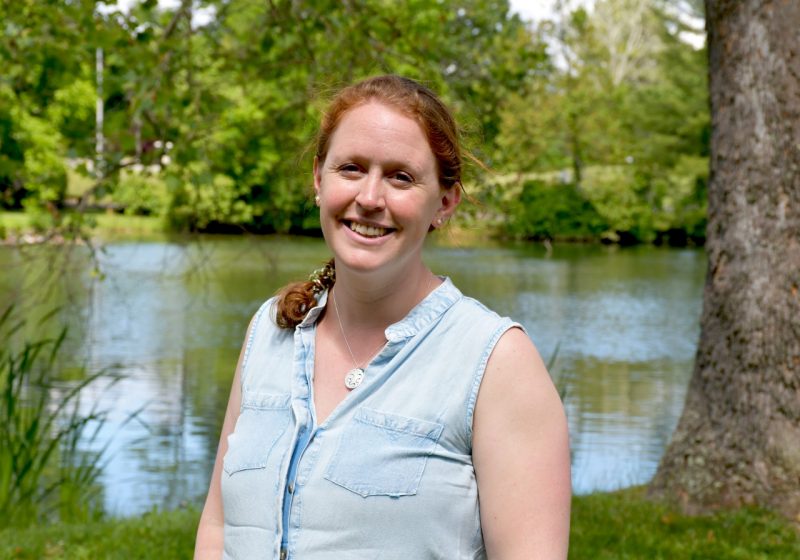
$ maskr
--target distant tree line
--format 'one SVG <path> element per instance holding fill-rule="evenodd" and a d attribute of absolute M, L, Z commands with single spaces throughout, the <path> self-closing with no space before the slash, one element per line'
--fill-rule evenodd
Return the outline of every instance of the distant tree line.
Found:
<path fill-rule="evenodd" d="M 112 6 L 100 12 L 93 0 L 24 0 L 0 5 L 0 206 L 38 214 L 44 227 L 59 227 L 82 218 L 64 208 L 106 205 L 133 213 L 162 215 L 174 230 L 314 233 L 319 227 L 312 208 L 309 145 L 327 95 L 340 86 L 367 75 L 392 71 L 421 80 L 442 94 L 457 111 L 469 149 L 491 169 L 471 168 L 466 189 L 480 203 L 470 206 L 461 219 L 484 224 L 497 234 L 522 238 L 602 239 L 614 242 L 700 242 L 704 241 L 709 126 L 705 50 L 686 43 L 687 15 L 703 16 L 696 3 L 661 0 L 598 0 L 591 12 L 562 0 L 553 19 L 530 25 L 510 11 L 507 0 L 333 2 L 321 0 L 183 0 L 176 9 L 161 9 L 155 0 L 142 0 L 125 13 Z M 103 110 L 102 136 L 96 137 L 97 98 Z"/>

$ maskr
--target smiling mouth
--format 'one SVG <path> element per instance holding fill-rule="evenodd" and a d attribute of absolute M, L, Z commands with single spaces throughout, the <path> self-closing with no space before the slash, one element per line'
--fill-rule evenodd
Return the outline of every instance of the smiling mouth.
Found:
<path fill-rule="evenodd" d="M 345 225 L 352 231 L 367 238 L 376 238 L 384 236 L 394 231 L 392 228 L 385 228 L 362 224 L 352 221 L 344 221 Z"/>

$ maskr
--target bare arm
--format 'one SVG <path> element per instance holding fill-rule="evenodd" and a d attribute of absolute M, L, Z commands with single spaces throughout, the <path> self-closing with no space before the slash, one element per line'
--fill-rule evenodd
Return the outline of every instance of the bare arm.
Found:
<path fill-rule="evenodd" d="M 223 531 L 224 525 L 223 506 L 221 492 L 221 475 L 223 458 L 227 450 L 227 438 L 233 431 L 239 415 L 241 400 L 241 371 L 246 345 L 246 341 L 239 356 L 224 420 L 214 466 L 207 496 L 198 527 L 194 555 L 194 560 L 221 560 L 223 552 Z M 249 338 L 249 331 L 254 327 L 251 321 L 245 340 Z"/>
<path fill-rule="evenodd" d="M 473 458 L 478 484 L 481 521 L 488 558 L 502 560 L 563 559 L 567 557 L 571 492 L 568 432 L 565 414 L 559 397 L 536 349 L 523 331 L 515 328 L 505 333 L 498 342 L 489 360 L 475 409 L 473 441 Z"/>

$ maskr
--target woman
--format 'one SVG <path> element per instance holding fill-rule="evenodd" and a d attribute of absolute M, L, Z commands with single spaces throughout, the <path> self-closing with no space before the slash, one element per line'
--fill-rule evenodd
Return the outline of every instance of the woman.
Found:
<path fill-rule="evenodd" d="M 343 89 L 333 101 L 321 124 L 314 164 L 314 185 L 323 233 L 335 259 L 308 282 L 290 285 L 261 308 L 251 323 L 237 367 L 209 491 L 198 531 L 195 558 L 399 559 L 450 558 L 566 558 L 570 492 L 568 435 L 561 403 L 538 353 L 520 326 L 462 295 L 449 280 L 434 276 L 420 258 L 427 233 L 442 226 L 455 211 L 461 196 L 461 156 L 456 125 L 448 110 L 431 91 L 412 80 L 382 75 Z"/>

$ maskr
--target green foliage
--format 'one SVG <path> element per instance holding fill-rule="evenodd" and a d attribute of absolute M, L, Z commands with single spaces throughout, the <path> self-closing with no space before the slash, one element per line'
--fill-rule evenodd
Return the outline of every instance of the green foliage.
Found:
<path fill-rule="evenodd" d="M 555 177 L 525 182 L 519 196 L 506 196 L 502 205 L 506 219 L 502 227 L 506 235 L 520 238 L 574 240 L 601 240 L 618 243 L 665 241 L 672 244 L 703 243 L 705 236 L 706 214 L 706 189 L 708 162 L 706 157 L 681 156 L 673 167 L 661 170 L 662 176 L 643 178 L 634 165 L 606 166 L 595 165 L 584 167 L 582 186 L 557 181 Z"/>
<path fill-rule="evenodd" d="M 311 197 L 311 139 L 328 94 L 344 84 L 377 73 L 396 72 L 421 80 L 440 92 L 465 126 L 466 144 L 492 168 L 504 174 L 570 174 L 570 181 L 604 223 L 603 238 L 637 241 L 703 239 L 705 170 L 699 168 L 708 156 L 708 119 L 705 51 L 686 44 L 679 34 L 688 28 L 667 0 L 598 0 L 591 12 L 562 1 L 554 19 L 530 27 L 509 11 L 508 0 L 323 2 L 307 0 L 211 0 L 201 3 L 215 14 L 206 24 L 191 23 L 196 3 L 186 1 L 168 9 L 155 2 L 134 2 L 127 12 L 111 3 L 99 11 L 91 0 L 55 4 L 25 0 L 0 6 L 0 152 L 0 207 L 29 209 L 40 227 L 62 226 L 61 208 L 77 201 L 82 209 L 111 202 L 135 214 L 164 214 L 175 229 L 300 232 L 318 228 Z M 561 219 L 546 218 L 521 205 L 542 204 L 539 194 L 507 206 L 511 183 L 501 192 L 474 167 L 466 169 L 472 193 L 489 206 L 473 211 L 485 227 L 487 215 L 502 235 L 597 236 L 597 217 L 589 211 L 589 222 L 552 232 Z M 95 100 L 100 93 L 105 114 L 102 153 L 95 153 Z M 103 52 L 103 73 L 95 74 L 96 55 Z M 683 2 L 682 10 L 698 10 L 698 2 Z M 148 170 L 139 177 L 131 169 Z"/>
<path fill-rule="evenodd" d="M 602 236 L 610 241 L 619 241 L 619 231 L 628 233 L 638 240 L 648 242 L 654 240 L 653 215 L 652 205 L 640 194 L 643 187 L 637 180 L 635 169 L 630 166 L 593 166 L 585 169 L 584 186 L 587 197 L 609 226 Z"/>
<path fill-rule="evenodd" d="M 168 200 L 167 186 L 159 177 L 137 172 L 131 172 L 125 171 L 120 174 L 118 184 L 114 187 L 113 200 L 124 208 L 125 214 L 130 215 L 160 216 L 165 213 Z"/>
<path fill-rule="evenodd" d="M 580 190 L 573 184 L 563 184 L 532 180 L 524 183 L 520 196 L 509 202 L 507 211 L 508 219 L 507 230 L 516 237 L 540 239 L 583 240 L 595 238 L 608 228 L 606 223 Z"/>
<path fill-rule="evenodd" d="M 80 396 L 83 389 L 96 381 L 104 372 L 86 376 L 76 383 L 62 384 L 57 382 L 57 355 L 66 334 L 64 329 L 54 338 L 47 338 L 34 342 L 25 342 L 16 350 L 15 336 L 24 324 L 12 320 L 12 309 L 8 308 L 0 318 L 0 450 L 0 527 L 21 526 L 48 520 L 86 520 L 101 513 L 100 490 L 97 480 L 101 470 L 101 453 L 83 450 L 94 442 L 105 419 L 105 413 L 92 406 L 88 411 L 82 410 Z"/>
<path fill-rule="evenodd" d="M 172 188 L 170 204 L 168 215 L 170 224 L 174 229 L 204 230 L 215 224 L 246 224 L 252 220 L 252 207 L 248 205 L 240 198 L 243 188 L 235 183 L 229 176 L 222 174 L 213 174 L 206 165 L 199 162 L 184 169 L 185 173 L 182 177 L 170 177 L 167 182 Z"/>
<path fill-rule="evenodd" d="M 73 82 L 69 83 L 54 93 L 52 102 L 46 107 L 47 120 L 60 132 L 66 144 L 67 156 L 72 158 L 81 157 L 92 157 L 94 148 L 95 106 L 95 86 L 89 79 L 79 77 L 91 75 L 86 69 L 82 69 L 81 73 Z"/>
<path fill-rule="evenodd" d="M 709 122 L 707 98 L 705 50 L 691 47 L 678 36 L 686 27 L 661 0 L 598 0 L 593 11 L 562 9 L 554 21 L 542 23 L 536 31 L 553 48 L 553 60 L 560 60 L 542 74 L 532 77 L 524 89 L 506 98 L 500 112 L 502 128 L 497 140 L 499 166 L 507 172 L 543 173 L 569 169 L 573 181 L 608 226 L 601 237 L 609 241 L 647 242 L 664 240 L 702 242 L 704 235 Z M 516 235 L 502 225 L 500 230 Z"/>
<path fill-rule="evenodd" d="M 273 2 L 266 9 L 262 2 L 244 0 L 219 6 L 218 19 L 201 34 L 190 36 L 194 43 L 190 57 L 183 42 L 174 44 L 173 61 L 192 66 L 174 74 L 169 87 L 192 94 L 175 112 L 194 107 L 191 119 L 180 119 L 188 129 L 179 129 L 173 158 L 178 165 L 170 169 L 173 198 L 169 212 L 173 225 L 202 229 L 219 224 L 247 225 L 260 231 L 300 231 L 309 226 L 311 162 L 307 148 L 327 92 L 347 82 L 378 72 L 399 72 L 430 83 L 463 110 L 465 120 L 476 123 L 484 133 L 498 128 L 497 100 L 527 72 L 527 61 L 541 56 L 541 49 L 530 41 L 520 20 L 509 15 L 507 2 L 470 1 L 461 4 L 461 8 L 427 2 L 389 3 L 375 0 L 360 3 L 357 9 L 349 3 Z M 211 195 L 222 198 L 217 202 L 209 201 Z M 184 82 L 191 75 L 193 83 Z"/>
<path fill-rule="evenodd" d="M 86 119 L 85 107 L 89 101 L 82 97 L 87 91 L 76 84 L 76 80 L 82 79 L 88 66 L 84 63 L 87 51 L 75 47 L 91 36 L 93 2 L 82 0 L 52 7 L 51 2 L 19 1 L 0 4 L 0 66 L 3 70 L 0 80 L 0 208 L 19 208 L 23 205 L 33 209 L 48 208 L 50 214 L 63 198 L 66 189 L 65 152 L 69 143 L 65 142 L 63 132 L 70 138 L 84 135 L 82 130 L 76 130 L 76 120 Z"/>
<path fill-rule="evenodd" d="M 48 120 L 32 115 L 13 103 L 14 94 L 0 83 L 0 176 L 0 204 L 7 208 L 20 208 L 26 198 L 30 207 L 38 207 L 59 202 L 66 191 L 66 172 L 61 151 L 60 135 Z"/>

